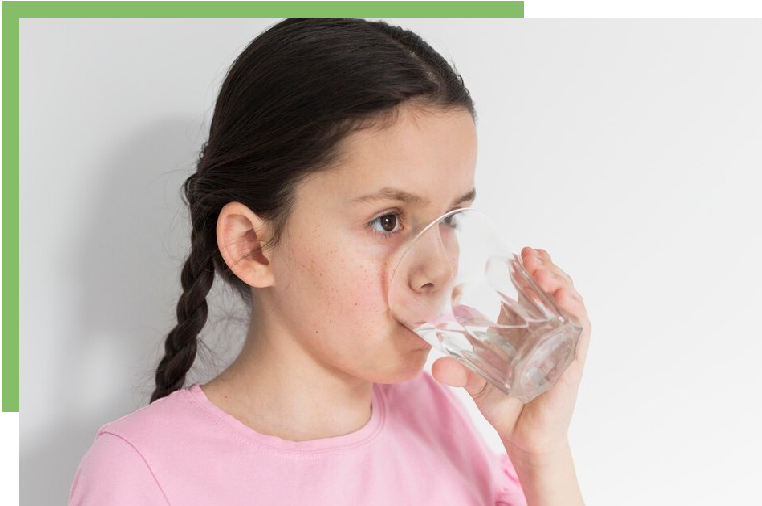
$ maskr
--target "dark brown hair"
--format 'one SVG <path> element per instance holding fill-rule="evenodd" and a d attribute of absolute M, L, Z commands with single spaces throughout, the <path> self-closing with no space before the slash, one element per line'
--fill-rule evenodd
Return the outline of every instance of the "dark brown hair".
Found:
<path fill-rule="evenodd" d="M 475 118 L 474 104 L 460 76 L 440 54 L 413 32 L 382 22 L 351 19 L 285 19 L 257 36 L 237 58 L 227 73 L 217 98 L 207 142 L 203 145 L 195 172 L 183 183 L 183 194 L 191 215 L 191 249 L 180 276 L 183 292 L 176 306 L 177 325 L 166 335 L 165 354 L 155 371 L 155 386 L 151 403 L 181 388 L 196 356 L 198 335 L 207 320 L 208 310 L 206 299 L 216 272 L 251 305 L 251 287 L 235 276 L 223 260 L 216 242 L 216 223 L 221 208 L 230 201 L 241 202 L 272 225 L 273 234 L 262 249 L 277 245 L 291 209 L 298 184 L 308 174 L 329 169 L 337 159 L 340 142 L 355 130 L 392 123 L 402 103 L 413 103 L 445 109 L 464 108 Z"/>

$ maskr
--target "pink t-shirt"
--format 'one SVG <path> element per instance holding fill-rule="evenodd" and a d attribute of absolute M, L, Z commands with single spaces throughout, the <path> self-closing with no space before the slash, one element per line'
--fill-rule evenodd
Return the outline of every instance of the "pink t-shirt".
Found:
<path fill-rule="evenodd" d="M 72 484 L 69 504 L 78 506 L 165 505 L 353 505 L 527 505 L 514 469 L 507 455 L 492 452 L 474 426 L 464 407 L 451 391 L 424 371 L 413 380 L 401 383 L 373 385 L 371 418 L 365 426 L 348 435 L 308 441 L 291 441 L 256 432 L 209 401 L 197 383 L 102 426 L 80 464 Z"/>

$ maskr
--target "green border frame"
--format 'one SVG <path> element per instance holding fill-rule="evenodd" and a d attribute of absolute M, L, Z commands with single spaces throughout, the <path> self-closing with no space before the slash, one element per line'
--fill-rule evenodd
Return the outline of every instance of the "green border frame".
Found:
<path fill-rule="evenodd" d="M 6 1 L 2 3 L 3 13 L 3 32 L 19 18 L 123 18 L 180 18 L 297 17 L 384 17 L 419 18 L 524 18 L 524 1 L 410 1 L 400 0 L 395 1 L 65 1 L 61 2 L 43 1 Z"/>
<path fill-rule="evenodd" d="M 295 16 L 312 17 L 342 16 L 365 17 L 404 17 L 408 18 L 453 17 L 475 18 L 490 17 L 533 18 L 714 18 L 759 17 L 762 10 L 762 2 L 661 2 L 657 1 L 643 2 L 498 2 L 481 1 L 465 2 L 235 2 L 169 2 L 165 1 L 119 2 L 3 2 L 3 19 L 7 12 L 13 16 L 29 18 L 41 17 L 54 18 L 131 17 L 174 18 L 283 17 Z M 436 10 L 437 16 L 430 15 Z"/>
<path fill-rule="evenodd" d="M 90 1 L 48 2 L 4 1 L 2 7 L 3 125 L 2 182 L 3 294 L 2 311 L 5 316 L 2 325 L 2 412 L 19 412 L 19 406 L 19 164 L 19 19 L 24 18 L 171 18 L 346 17 L 391 18 L 524 18 L 524 1 L 240 1 Z"/>

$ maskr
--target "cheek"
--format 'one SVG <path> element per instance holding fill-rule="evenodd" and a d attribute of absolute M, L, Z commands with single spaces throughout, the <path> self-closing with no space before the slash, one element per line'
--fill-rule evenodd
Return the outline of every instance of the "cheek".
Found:
<path fill-rule="evenodd" d="M 386 292 L 387 264 L 390 256 L 389 247 L 359 236 L 355 230 L 345 233 L 322 227 L 318 221 L 307 221 L 304 227 L 308 234 L 292 228 L 289 243 L 285 243 L 283 261 L 278 263 L 276 275 L 280 279 L 277 298 L 287 305 L 289 316 L 305 325 L 318 327 L 329 332 L 340 327 L 345 332 L 351 332 L 355 329 L 362 330 L 383 325 L 390 320 Z"/>
<path fill-rule="evenodd" d="M 326 325 L 340 325 L 344 322 L 354 327 L 378 322 L 388 318 L 386 294 L 386 268 L 384 253 L 371 245 L 359 244 L 356 237 L 340 237 L 329 241 L 323 236 L 323 241 L 313 243 L 313 247 L 300 249 L 294 252 L 294 264 L 289 275 L 295 282 L 291 287 L 301 293 L 292 294 L 311 306 L 311 310 L 319 312 L 319 316 Z M 354 246 L 346 246 L 354 242 Z M 305 300 L 305 296 L 312 300 Z"/>
<path fill-rule="evenodd" d="M 368 320 L 375 321 L 386 314 L 387 310 L 385 272 L 382 262 L 375 259 L 366 252 L 345 249 L 340 257 L 325 257 L 336 259 L 328 262 L 320 259 L 315 260 L 315 268 L 323 274 L 316 279 L 320 284 L 332 312 L 341 312 L 344 318 L 357 321 Z"/>

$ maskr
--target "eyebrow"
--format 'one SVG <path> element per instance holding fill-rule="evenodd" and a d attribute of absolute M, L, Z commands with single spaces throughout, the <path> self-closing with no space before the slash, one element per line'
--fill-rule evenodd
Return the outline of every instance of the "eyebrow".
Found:
<path fill-rule="evenodd" d="M 414 206 L 424 207 L 432 203 L 428 198 L 412 194 L 400 189 L 389 187 L 385 187 L 375 193 L 355 198 L 351 202 L 373 202 L 381 200 L 385 200 L 396 201 L 408 204 Z M 476 197 L 476 190 L 474 189 L 455 199 L 450 206 L 452 207 L 467 201 L 473 201 Z"/>

